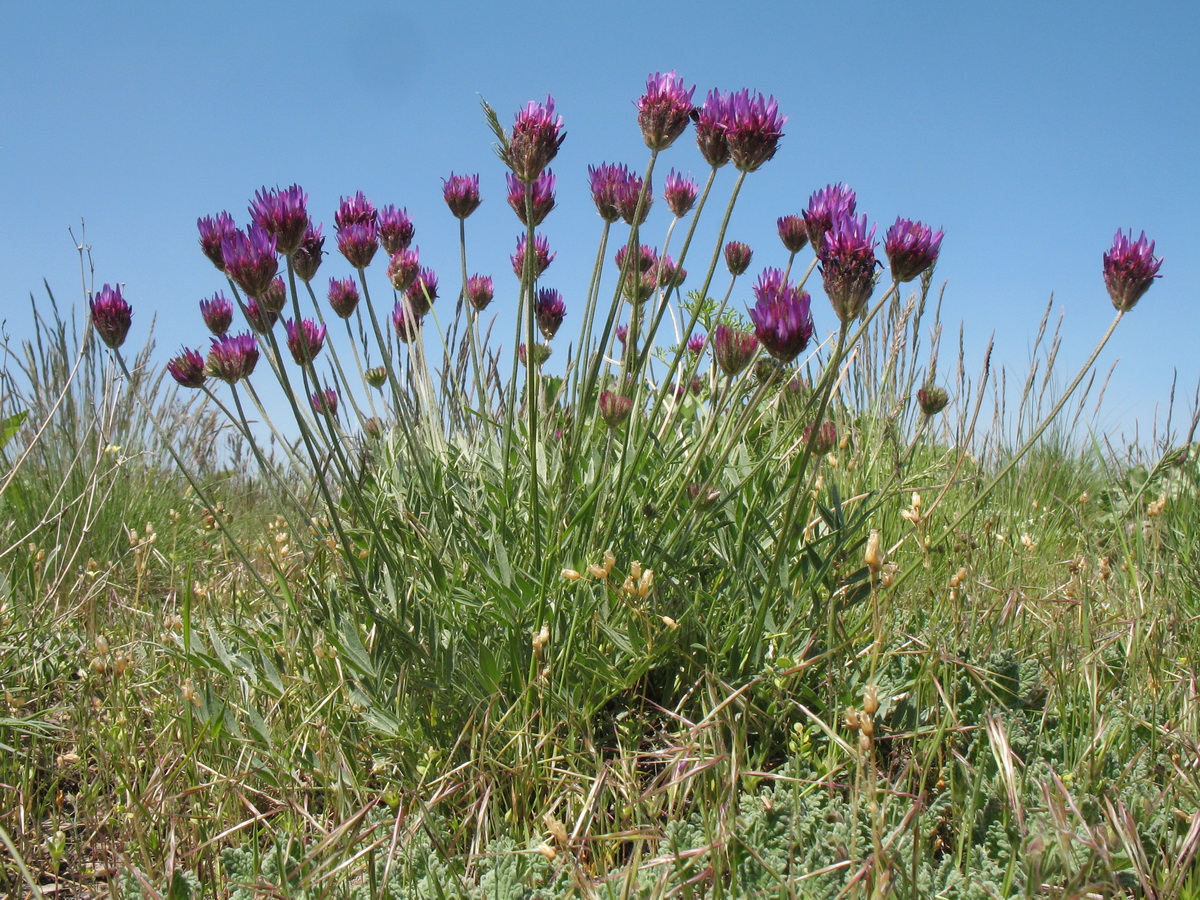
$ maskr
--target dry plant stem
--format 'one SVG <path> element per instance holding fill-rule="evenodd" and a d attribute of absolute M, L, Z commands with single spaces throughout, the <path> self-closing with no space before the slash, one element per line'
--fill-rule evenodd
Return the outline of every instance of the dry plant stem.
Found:
<path fill-rule="evenodd" d="M 1044 418 L 1026 441 L 1000 470 L 975 496 L 937 537 L 929 540 L 927 550 L 938 546 L 955 533 L 964 520 L 973 513 L 990 495 L 995 488 L 1024 457 L 1056 418 L 1092 367 L 1124 316 L 1124 311 L 1119 310 L 1105 333 L 1077 374 L 1048 415 Z M 892 586 L 897 586 L 907 580 L 920 566 L 914 563 L 898 576 Z"/>
<path fill-rule="evenodd" d="M 58 395 L 46 416 L 0 486 L 0 497 L 5 493 L 20 470 L 23 464 L 38 442 L 54 417 L 68 393 L 86 353 L 89 341 L 93 340 L 91 327 L 85 329 L 85 335 L 70 371 Z"/>

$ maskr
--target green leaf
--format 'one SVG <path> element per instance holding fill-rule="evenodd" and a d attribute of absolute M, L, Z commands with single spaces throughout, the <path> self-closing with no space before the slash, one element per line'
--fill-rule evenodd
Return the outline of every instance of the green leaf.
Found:
<path fill-rule="evenodd" d="M 0 449 L 3 449 L 20 428 L 26 420 L 28 415 L 28 411 L 24 410 L 4 418 L 0 420 Z"/>

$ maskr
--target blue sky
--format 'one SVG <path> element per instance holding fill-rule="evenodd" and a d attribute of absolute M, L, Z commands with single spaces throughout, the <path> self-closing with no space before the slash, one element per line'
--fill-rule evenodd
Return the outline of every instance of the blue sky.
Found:
<path fill-rule="evenodd" d="M 1165 260 L 1161 279 L 1122 324 L 1100 365 L 1120 359 L 1099 424 L 1128 432 L 1164 409 L 1175 369 L 1183 398 L 1190 398 L 1200 374 L 1196 350 L 1200 110 L 1194 48 L 1200 38 L 1200 3 L 759 2 L 751 14 L 724 3 L 667 4 L 254 2 L 200 4 L 96 3 L 6 4 L 0 40 L 0 315 L 14 339 L 29 334 L 28 297 L 47 279 L 62 303 L 80 301 L 78 263 L 66 227 L 85 219 L 99 283 L 123 282 L 136 311 L 132 340 L 140 341 L 155 315 L 160 359 L 205 341 L 196 303 L 225 285 L 197 247 L 195 218 L 228 208 L 240 222 L 256 188 L 299 182 L 310 194 L 310 213 L 330 231 L 338 197 L 361 189 L 378 204 L 405 205 L 414 217 L 423 261 L 440 271 L 445 297 L 457 282 L 457 224 L 441 202 L 442 179 L 452 171 L 482 174 L 484 204 L 468 223 L 469 268 L 496 276 L 498 304 L 514 302 L 515 286 L 507 258 L 520 227 L 504 202 L 504 179 L 478 105 L 486 97 L 507 126 L 521 104 L 553 93 L 569 134 L 555 165 L 559 207 L 543 228 L 559 256 L 543 280 L 580 305 L 600 225 L 587 196 L 586 166 L 608 160 L 642 168 L 647 158 L 632 107 L 650 72 L 675 69 L 698 90 L 750 88 L 774 95 L 789 119 L 777 158 L 749 178 L 728 233 L 758 251 L 752 271 L 783 261 L 774 219 L 803 209 L 812 190 L 841 179 L 856 189 L 860 208 L 884 229 L 900 214 L 946 229 L 937 280 L 948 282 L 942 317 L 951 336 L 964 323 L 969 364 L 977 365 L 989 334 L 996 332 L 996 360 L 1025 373 L 1032 337 L 1051 291 L 1065 314 L 1062 379 L 1085 357 L 1114 314 L 1101 280 L 1101 257 L 1117 228 L 1147 231 Z M 656 189 L 669 168 L 707 174 L 689 134 L 660 158 Z M 816 279 L 811 284 L 819 331 L 834 323 Z M 335 250 L 317 280 L 350 272 Z M 668 216 L 660 199 L 650 225 L 665 230 Z M 734 174 L 728 166 L 715 196 L 727 196 Z"/>

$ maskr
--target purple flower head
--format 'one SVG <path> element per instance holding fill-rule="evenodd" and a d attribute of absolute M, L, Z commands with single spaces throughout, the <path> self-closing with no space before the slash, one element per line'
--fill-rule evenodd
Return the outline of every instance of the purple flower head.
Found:
<path fill-rule="evenodd" d="M 731 113 L 725 128 L 730 150 L 730 156 L 736 168 L 745 172 L 754 172 L 775 155 L 787 116 L 779 116 L 777 103 L 773 96 L 765 98 L 758 92 L 751 96 L 750 91 L 744 89 L 733 94 L 730 103 Z"/>
<path fill-rule="evenodd" d="M 687 276 L 686 269 L 682 268 L 669 256 L 664 255 L 659 261 L 655 269 L 658 287 L 680 287 Z"/>
<path fill-rule="evenodd" d="M 378 248 L 378 226 L 373 222 L 352 222 L 343 227 L 337 234 L 338 249 L 352 266 L 357 269 L 365 269 L 371 262 Z"/>
<path fill-rule="evenodd" d="M 875 225 L 868 228 L 865 214 L 861 219 L 849 216 L 841 216 L 835 219 L 830 230 L 826 232 L 818 254 L 826 292 L 840 321 L 846 324 L 861 314 L 873 290 L 877 263 L 875 255 Z"/>
<path fill-rule="evenodd" d="M 895 223 L 888 230 L 885 237 L 885 251 L 889 259 L 893 278 L 898 282 L 908 282 L 918 277 L 936 262 L 943 236 L 943 230 L 934 231 L 923 223 L 898 217 Z"/>
<path fill-rule="evenodd" d="M 538 290 L 535 306 L 535 315 L 538 327 L 544 337 L 548 340 L 554 337 L 566 314 L 566 308 L 560 293 L 555 289 L 543 288 Z"/>
<path fill-rule="evenodd" d="M 438 295 L 438 279 L 435 273 L 430 268 L 421 268 L 410 286 L 405 292 L 405 296 L 409 304 L 417 316 L 423 316 L 427 314 Z"/>
<path fill-rule="evenodd" d="M 811 314 L 811 299 L 808 293 L 785 280 L 782 270 L 773 268 L 764 270 L 754 288 L 757 303 L 750 311 L 750 317 L 755 326 L 755 335 L 771 356 L 783 363 L 790 363 L 806 348 L 813 334 L 814 326 Z"/>
<path fill-rule="evenodd" d="M 843 216 L 854 216 L 856 212 L 856 196 L 854 191 L 840 182 L 814 192 L 810 197 L 809 204 L 802 214 L 809 242 L 815 252 L 819 254 L 824 235 L 832 226 L 834 219 Z"/>
<path fill-rule="evenodd" d="M 181 348 L 180 353 L 168 361 L 166 366 L 169 373 L 178 384 L 184 387 L 195 389 L 201 387 L 206 379 L 204 368 L 204 358 L 198 351 L 188 348 Z"/>
<path fill-rule="evenodd" d="M 234 311 L 233 305 L 222 292 L 218 292 L 212 298 L 200 300 L 199 305 L 203 320 L 211 332 L 216 335 L 224 334 L 232 324 Z"/>
<path fill-rule="evenodd" d="M 631 173 L 624 181 L 617 184 L 614 195 L 615 206 L 621 218 L 630 226 L 639 225 L 645 222 L 653 202 L 653 189 L 651 184 L 646 183 L 642 177 Z M 642 200 L 643 185 L 645 185 L 645 196 Z M 639 213 L 639 202 L 641 202 L 641 208 Z"/>
<path fill-rule="evenodd" d="M 284 189 L 276 188 L 269 190 L 265 187 L 258 191 L 249 207 L 249 212 L 253 222 L 269 234 L 275 236 L 278 253 L 289 255 L 299 248 L 309 225 L 309 220 L 306 207 L 308 196 L 297 184 Z"/>
<path fill-rule="evenodd" d="M 688 350 L 695 356 L 701 356 L 707 343 L 707 336 L 702 333 L 697 333 L 692 335 L 688 340 L 686 345 Z"/>
<path fill-rule="evenodd" d="M 339 208 L 335 214 L 335 228 L 340 232 L 350 224 L 379 224 L 379 215 L 371 201 L 366 198 L 362 191 L 358 191 L 351 197 L 344 197 L 340 198 Z"/>
<path fill-rule="evenodd" d="M 328 299 L 330 306 L 337 316 L 347 320 L 354 312 L 360 299 L 358 288 L 352 277 L 343 279 L 329 278 Z"/>
<path fill-rule="evenodd" d="M 284 322 L 288 348 L 297 364 L 304 365 L 312 362 L 322 349 L 328 330 L 324 324 L 318 325 L 314 320 L 304 319 L 298 323 L 289 319 Z"/>
<path fill-rule="evenodd" d="M 260 306 L 270 312 L 278 314 L 285 308 L 287 301 L 287 289 L 281 277 L 276 277 L 262 294 L 257 297 Z"/>
<path fill-rule="evenodd" d="M 629 326 L 624 324 L 617 326 L 615 333 L 616 338 L 623 346 L 627 343 L 629 330 Z"/>
<path fill-rule="evenodd" d="M 802 216 L 790 215 L 782 217 L 777 220 L 777 227 L 779 236 L 786 249 L 791 253 L 797 253 L 808 243 L 808 237 L 804 221 Z"/>
<path fill-rule="evenodd" d="M 105 283 L 101 290 L 90 299 L 90 309 L 92 322 L 104 343 L 110 348 L 116 350 L 123 344 L 131 326 L 132 312 L 130 304 L 123 298 L 120 286 L 113 287 Z"/>
<path fill-rule="evenodd" d="M 618 196 L 630 176 L 628 168 L 622 164 L 602 163 L 599 167 L 588 166 L 590 188 L 594 202 L 602 219 L 607 222 L 615 222 L 621 215 L 617 206 Z"/>
<path fill-rule="evenodd" d="M 743 371 L 750 363 L 758 347 L 758 340 L 750 333 L 721 324 L 715 329 L 713 337 L 713 352 L 716 363 L 726 374 L 732 377 Z"/>
<path fill-rule="evenodd" d="M 222 243 L 225 236 L 237 230 L 235 222 L 228 212 L 221 212 L 215 217 L 205 217 L 197 219 L 197 224 L 200 236 L 199 240 L 203 252 L 219 270 L 225 271 L 225 267 L 222 254 Z"/>
<path fill-rule="evenodd" d="M 526 185 L 510 173 L 505 173 L 508 187 L 507 202 L 523 224 L 538 227 L 555 207 L 555 187 L 556 179 L 551 170 L 545 169 L 531 185 Z M 532 196 L 532 222 L 527 218 L 526 198 L 528 193 Z"/>
<path fill-rule="evenodd" d="M 393 205 L 389 205 L 382 208 L 379 213 L 378 223 L 380 243 L 389 257 L 394 257 L 396 253 L 409 247 L 415 235 L 415 227 L 406 209 L 398 209 Z"/>
<path fill-rule="evenodd" d="M 541 276 L 556 256 L 556 253 L 551 253 L 546 238 L 540 234 L 535 236 L 534 242 L 533 275 L 535 279 Z M 515 254 L 510 257 L 513 265 L 513 270 L 519 279 L 524 277 L 525 261 L 526 235 L 521 233 L 518 240 Z"/>
<path fill-rule="evenodd" d="M 545 104 L 530 101 L 525 108 L 517 113 L 511 135 L 501 155 L 505 163 L 521 182 L 531 185 L 553 159 L 565 138 L 561 116 L 556 117 L 553 97 L 547 95 Z"/>
<path fill-rule="evenodd" d="M 423 323 L 423 317 L 414 311 L 409 302 L 403 298 L 395 304 L 392 315 L 393 325 L 397 336 L 403 343 L 408 343 L 420 335 Z"/>
<path fill-rule="evenodd" d="M 465 294 L 468 301 L 477 312 L 482 312 L 490 303 L 494 296 L 493 278 L 475 273 L 466 281 Z"/>
<path fill-rule="evenodd" d="M 1162 259 L 1154 256 L 1154 241 L 1148 241 L 1143 230 L 1137 242 L 1133 241 L 1131 229 L 1127 238 L 1119 229 L 1109 251 L 1103 255 L 1103 272 L 1105 284 L 1116 310 L 1126 312 L 1133 308 L 1159 275 Z"/>
<path fill-rule="evenodd" d="M 268 289 L 278 270 L 275 238 L 256 225 L 251 224 L 245 233 L 236 229 L 224 235 L 222 240 L 221 251 L 226 273 L 250 297 L 258 297 Z"/>
<path fill-rule="evenodd" d="M 731 95 L 715 90 L 709 90 L 704 104 L 693 113 L 696 128 L 697 144 L 705 160 L 714 168 L 724 166 L 730 159 L 730 147 L 726 131 L 733 121 Z"/>
<path fill-rule="evenodd" d="M 930 417 L 938 414 L 947 406 L 949 398 L 947 390 L 930 382 L 918 390 L 917 395 L 918 403 L 924 415 Z"/>
<path fill-rule="evenodd" d="M 801 440 L 806 444 L 812 443 L 813 452 L 821 456 L 830 453 L 838 444 L 838 435 L 836 426 L 833 422 L 825 421 L 818 427 L 811 423 L 805 426 L 802 432 Z"/>
<path fill-rule="evenodd" d="M 322 234 L 322 225 L 310 226 L 306 230 L 298 248 L 291 255 L 291 261 L 297 277 L 306 283 L 311 282 L 322 262 L 324 253 L 323 248 L 325 239 Z"/>
<path fill-rule="evenodd" d="M 724 255 L 728 270 L 735 276 L 743 274 L 748 268 L 751 262 L 753 253 L 750 247 L 743 242 L 731 241 L 724 246 Z"/>
<path fill-rule="evenodd" d="M 693 208 L 698 194 L 698 184 L 689 176 L 683 176 L 672 169 L 666 180 L 664 190 L 664 198 L 675 217 L 683 217 Z"/>
<path fill-rule="evenodd" d="M 331 388 L 314 392 L 310 398 L 310 403 L 313 410 L 317 415 L 336 416 L 339 402 L 339 397 L 336 390 Z"/>
<path fill-rule="evenodd" d="M 655 249 L 646 245 L 641 245 L 632 263 L 638 272 L 644 273 L 653 270 L 658 263 L 658 255 Z M 619 269 L 624 269 L 628 251 L 628 245 L 622 245 L 615 254 L 615 263 Z"/>
<path fill-rule="evenodd" d="M 457 175 L 452 172 L 449 178 L 443 180 L 443 197 L 453 215 L 457 218 L 465 220 L 477 209 L 481 202 L 479 190 L 479 175 Z"/>
<path fill-rule="evenodd" d="M 683 80 L 672 71 L 666 74 L 656 73 L 648 77 L 646 92 L 636 103 L 638 111 L 638 122 L 647 146 L 653 150 L 663 150 L 670 146 L 686 128 L 693 107 L 692 102 L 695 86 L 685 90 Z"/>
<path fill-rule="evenodd" d="M 264 334 L 270 331 L 278 319 L 278 311 L 268 308 L 254 298 L 249 298 L 245 305 L 245 315 L 247 322 L 256 333 Z"/>
<path fill-rule="evenodd" d="M 396 252 L 391 258 L 387 270 L 387 274 L 395 290 L 402 292 L 408 290 L 420 272 L 419 255 L 419 248 L 406 248 Z"/>
<path fill-rule="evenodd" d="M 231 384 L 250 376 L 254 370 L 259 358 L 258 344 L 254 336 L 248 332 L 237 335 L 216 337 L 211 338 L 211 345 L 205 365 L 205 374 Z"/>
<path fill-rule="evenodd" d="M 633 408 L 633 398 L 609 391 L 603 391 L 600 395 L 598 402 L 598 407 L 601 418 L 610 428 L 616 428 L 628 420 Z"/>

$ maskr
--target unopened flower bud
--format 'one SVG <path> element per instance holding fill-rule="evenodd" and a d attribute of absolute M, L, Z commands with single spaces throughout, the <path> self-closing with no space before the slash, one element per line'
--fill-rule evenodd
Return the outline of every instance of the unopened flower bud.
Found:
<path fill-rule="evenodd" d="M 884 555 L 882 550 L 880 532 L 876 529 L 872 529 L 870 533 L 864 554 L 864 562 L 872 573 L 878 573 L 882 568 L 884 560 Z"/>
<path fill-rule="evenodd" d="M 879 709 L 878 687 L 875 685 L 869 685 L 864 689 L 863 702 L 863 710 L 869 715 L 873 715 Z"/>
<path fill-rule="evenodd" d="M 944 388 L 932 384 L 922 387 L 918 392 L 918 402 L 924 415 L 931 417 L 941 412 L 946 406 L 948 402 L 948 395 Z"/>

